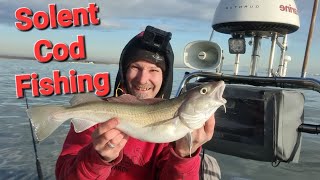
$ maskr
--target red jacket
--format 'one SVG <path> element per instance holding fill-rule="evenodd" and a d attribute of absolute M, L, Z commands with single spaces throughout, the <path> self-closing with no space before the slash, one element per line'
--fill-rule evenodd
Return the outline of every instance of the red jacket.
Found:
<path fill-rule="evenodd" d="M 119 180 L 144 179 L 163 179 L 168 180 L 173 179 L 175 180 L 180 179 L 189 180 L 199 179 L 200 155 L 199 157 L 200 147 L 192 158 L 182 158 L 177 155 L 172 148 L 171 144 L 165 143 L 160 144 L 144 142 L 130 137 L 127 143 L 119 157 L 111 163 L 108 163 L 101 159 L 98 153 L 93 148 L 91 141 L 91 135 L 97 126 L 97 125 L 81 133 L 75 133 L 73 126 L 72 124 L 70 130 L 64 143 L 62 151 L 56 163 L 56 179 L 75 179 L 79 180 L 86 179 L 115 179 Z"/>

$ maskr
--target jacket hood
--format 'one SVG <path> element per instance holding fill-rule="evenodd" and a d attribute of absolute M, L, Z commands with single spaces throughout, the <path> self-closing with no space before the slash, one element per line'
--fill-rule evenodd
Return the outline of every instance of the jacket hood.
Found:
<path fill-rule="evenodd" d="M 130 53 L 131 52 L 137 49 L 145 51 L 150 51 L 154 53 L 156 53 L 148 48 L 147 46 L 142 43 L 142 39 L 143 33 L 142 31 L 141 33 L 132 38 L 127 44 L 122 51 L 119 62 L 119 68 L 116 79 L 114 89 L 114 96 L 116 97 L 126 93 L 127 91 L 126 83 L 125 82 L 125 78 L 126 70 L 130 63 L 132 62 L 130 57 L 128 57 Z M 165 70 L 163 76 L 163 80 L 162 85 L 157 95 L 156 94 L 156 98 L 162 98 L 169 99 L 172 91 L 173 77 L 173 72 L 174 56 L 172 48 L 170 42 L 169 42 L 166 48 L 166 51 L 161 53 L 160 55 L 164 57 L 165 65 Z"/>

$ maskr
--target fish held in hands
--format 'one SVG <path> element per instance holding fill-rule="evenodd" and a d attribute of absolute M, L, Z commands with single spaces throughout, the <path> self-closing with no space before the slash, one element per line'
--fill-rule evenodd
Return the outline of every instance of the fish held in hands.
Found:
<path fill-rule="evenodd" d="M 95 96 L 86 94 L 76 95 L 70 100 L 70 106 L 54 105 L 47 105 L 33 106 L 26 111 L 31 121 L 38 141 L 42 141 L 47 137 L 64 122 L 71 119 L 75 130 L 78 133 L 82 132 L 96 124 L 104 122 L 114 117 L 119 117 L 119 123 L 116 128 L 132 137 L 148 142 L 159 143 L 170 142 L 178 140 L 194 130 L 203 126 L 205 122 L 209 119 L 220 106 L 225 105 L 226 101 L 222 96 L 225 88 L 225 84 L 222 80 L 217 82 L 210 82 L 202 84 L 186 92 L 175 98 L 160 101 L 151 104 L 145 103 L 141 100 L 136 99 L 130 102 L 121 102 L 125 99 L 134 99 L 135 97 L 131 95 L 123 95 L 114 99 L 118 102 L 105 101 Z"/>

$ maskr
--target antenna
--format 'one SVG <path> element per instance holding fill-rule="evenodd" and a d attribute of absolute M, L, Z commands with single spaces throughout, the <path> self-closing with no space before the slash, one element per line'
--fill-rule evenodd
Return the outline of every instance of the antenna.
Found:
<path fill-rule="evenodd" d="M 257 1 L 250 3 L 246 0 L 234 0 L 230 1 L 220 1 L 214 15 L 212 26 L 214 30 L 221 33 L 228 34 L 233 37 L 229 39 L 229 52 L 236 55 L 234 74 L 237 75 L 240 58 L 238 54 L 244 54 L 245 50 L 245 43 L 240 42 L 245 42 L 245 38 L 253 38 L 252 47 L 252 53 L 251 57 L 250 70 L 249 74 L 252 76 L 257 76 L 257 71 L 259 64 L 261 45 L 262 39 L 272 37 L 272 45 L 270 53 L 268 72 L 268 76 L 271 77 L 274 55 L 274 43 L 280 35 L 284 35 L 284 39 L 282 53 L 279 67 L 280 71 L 279 74 L 281 75 L 283 70 L 287 39 L 286 35 L 294 32 L 298 30 L 300 26 L 300 22 L 296 5 L 294 0 L 286 0 L 286 4 L 279 0 Z"/>
<path fill-rule="evenodd" d="M 209 40 L 210 41 L 211 41 L 214 33 L 214 30 L 212 28 L 211 34 Z"/>
<path fill-rule="evenodd" d="M 313 34 L 314 26 L 316 20 L 316 16 L 318 8 L 318 4 L 319 0 L 314 0 L 314 2 L 312 16 L 309 30 L 307 43 L 306 45 L 306 49 L 304 59 L 301 75 L 301 77 L 305 78 L 306 76 L 306 72 L 309 56 L 309 51 L 312 39 Z"/>

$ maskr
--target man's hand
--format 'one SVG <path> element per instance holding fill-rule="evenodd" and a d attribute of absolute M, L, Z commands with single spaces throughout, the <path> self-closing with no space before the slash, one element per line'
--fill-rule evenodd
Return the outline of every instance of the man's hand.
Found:
<path fill-rule="evenodd" d="M 202 145 L 211 139 L 213 136 L 215 124 L 215 120 L 214 115 L 209 118 L 209 119 L 204 125 L 204 126 L 198 129 L 193 131 L 191 135 L 192 137 L 192 142 L 191 147 L 192 145 L 191 154 L 192 154 Z M 176 141 L 175 144 L 175 151 L 179 156 L 183 157 L 187 157 L 190 155 L 190 151 L 189 146 L 190 148 L 190 142 L 188 138 L 184 137 L 181 139 Z"/>
<path fill-rule="evenodd" d="M 93 147 L 100 155 L 105 161 L 110 162 L 114 160 L 118 157 L 120 152 L 124 147 L 127 142 L 129 136 L 114 128 L 118 125 L 119 121 L 117 118 L 113 118 L 101 124 L 100 123 L 96 130 L 92 133 L 92 139 Z"/>

